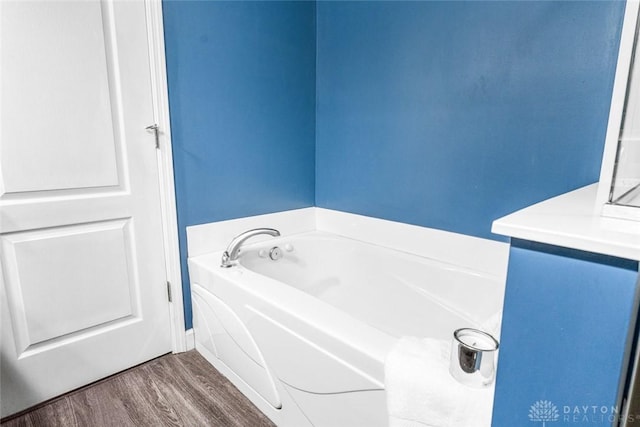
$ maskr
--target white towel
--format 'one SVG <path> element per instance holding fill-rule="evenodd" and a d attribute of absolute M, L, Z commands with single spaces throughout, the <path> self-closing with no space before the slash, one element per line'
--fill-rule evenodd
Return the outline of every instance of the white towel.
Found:
<path fill-rule="evenodd" d="M 404 337 L 400 339 L 388 355 L 385 364 L 385 382 L 390 427 L 487 427 L 491 425 L 492 410 L 494 389 L 493 385 L 482 389 L 471 388 L 456 381 L 449 373 L 449 362 L 450 342 L 425 338 Z"/>
<path fill-rule="evenodd" d="M 498 311 L 488 318 L 478 329 L 483 330 L 489 333 L 495 337 L 500 337 L 501 330 L 502 312 Z"/>

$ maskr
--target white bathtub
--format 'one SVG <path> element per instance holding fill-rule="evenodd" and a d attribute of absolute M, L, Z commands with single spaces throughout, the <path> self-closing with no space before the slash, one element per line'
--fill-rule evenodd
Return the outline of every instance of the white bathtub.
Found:
<path fill-rule="evenodd" d="M 433 337 L 448 340 L 455 329 L 462 327 L 485 327 L 496 319 L 501 308 L 504 286 L 501 278 L 409 254 L 321 232 L 309 232 L 244 246 L 237 267 L 220 268 L 221 252 L 189 258 L 196 348 L 279 426 L 368 426 L 385 426 L 387 422 L 384 383 L 384 358 L 398 337 L 405 336 Z M 285 257 L 276 261 L 258 256 L 260 250 L 281 247 Z M 285 248 L 288 244 L 294 248 L 289 252 Z"/>

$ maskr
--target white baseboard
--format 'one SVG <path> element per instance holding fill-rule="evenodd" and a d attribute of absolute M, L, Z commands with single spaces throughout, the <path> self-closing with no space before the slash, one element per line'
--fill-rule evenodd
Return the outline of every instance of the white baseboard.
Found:
<path fill-rule="evenodd" d="M 194 329 L 192 328 L 187 330 L 186 330 L 185 334 L 186 342 L 186 351 L 194 350 L 195 346 L 195 338 Z"/>

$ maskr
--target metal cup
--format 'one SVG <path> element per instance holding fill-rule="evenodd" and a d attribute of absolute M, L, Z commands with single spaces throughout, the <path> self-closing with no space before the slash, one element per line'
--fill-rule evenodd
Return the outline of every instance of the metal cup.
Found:
<path fill-rule="evenodd" d="M 463 384 L 472 387 L 480 388 L 489 386 L 495 380 L 495 363 L 496 355 L 499 345 L 498 341 L 488 333 L 472 328 L 464 328 L 454 331 L 453 335 L 449 370 L 450 374 L 457 380 Z"/>

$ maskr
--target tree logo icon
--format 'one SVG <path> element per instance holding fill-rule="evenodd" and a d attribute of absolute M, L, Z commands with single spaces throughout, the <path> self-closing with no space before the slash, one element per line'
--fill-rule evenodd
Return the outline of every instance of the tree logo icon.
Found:
<path fill-rule="evenodd" d="M 542 427 L 546 427 L 546 422 L 553 422 L 557 421 L 559 417 L 559 413 L 557 408 L 551 401 L 545 400 L 539 400 L 533 404 L 530 408 L 528 418 L 533 422 L 542 422 Z"/>

